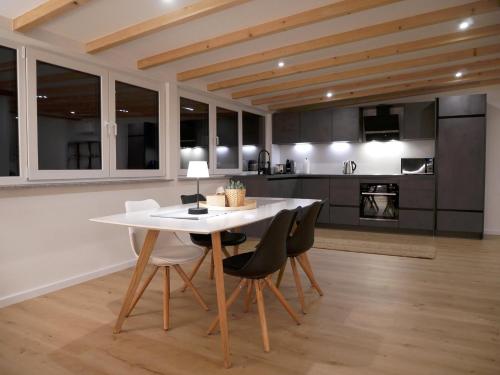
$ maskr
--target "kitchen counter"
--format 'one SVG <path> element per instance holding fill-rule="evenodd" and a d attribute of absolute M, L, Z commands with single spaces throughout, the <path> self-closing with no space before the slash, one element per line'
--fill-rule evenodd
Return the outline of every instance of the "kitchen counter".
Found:
<path fill-rule="evenodd" d="M 243 172 L 240 174 L 235 174 L 227 175 L 228 178 L 247 177 L 256 177 L 265 178 L 273 180 L 278 179 L 308 178 L 333 178 L 331 177 L 340 178 L 344 177 L 347 178 L 379 178 L 402 177 L 425 176 L 434 176 L 434 174 L 421 174 L 417 175 L 399 174 L 305 174 L 301 173 L 295 174 L 283 174 L 263 175 L 259 175 L 255 172 Z"/>

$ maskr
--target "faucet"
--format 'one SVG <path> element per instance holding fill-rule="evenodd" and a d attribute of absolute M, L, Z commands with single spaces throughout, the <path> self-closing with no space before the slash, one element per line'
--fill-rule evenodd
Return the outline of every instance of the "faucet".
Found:
<path fill-rule="evenodd" d="M 262 174 L 270 174 L 270 154 L 267 150 L 263 149 L 259 151 L 258 158 L 258 174 L 260 175 L 262 171 Z M 268 159 L 267 163 L 265 160 L 266 159 L 265 154 L 267 154 L 268 158 Z M 261 162 L 261 156 L 263 156 L 263 160 Z"/>

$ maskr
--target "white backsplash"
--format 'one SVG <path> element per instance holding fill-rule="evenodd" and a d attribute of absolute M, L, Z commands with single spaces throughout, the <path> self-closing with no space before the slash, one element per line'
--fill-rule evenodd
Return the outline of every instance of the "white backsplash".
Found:
<path fill-rule="evenodd" d="M 336 142 L 329 144 L 312 144 L 304 143 L 293 145 L 272 145 L 272 164 L 285 163 L 288 158 L 296 161 L 297 174 L 304 172 L 303 163 L 306 157 L 310 160 L 311 174 L 341 174 L 344 160 L 353 160 L 358 165 L 355 174 L 400 174 L 400 158 L 417 158 L 434 157 L 435 143 L 432 139 L 421 141 L 400 141 L 356 143 Z"/>

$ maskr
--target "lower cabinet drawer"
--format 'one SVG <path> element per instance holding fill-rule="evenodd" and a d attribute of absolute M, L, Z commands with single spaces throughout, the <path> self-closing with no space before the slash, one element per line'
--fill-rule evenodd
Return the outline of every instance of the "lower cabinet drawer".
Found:
<path fill-rule="evenodd" d="M 472 233 L 483 233 L 483 226 L 484 214 L 480 212 L 448 211 L 438 210 L 437 217 L 437 231 Z"/>
<path fill-rule="evenodd" d="M 399 212 L 399 227 L 402 229 L 428 230 L 434 230 L 434 211 L 412 210 L 405 210 L 401 209 Z"/>
<path fill-rule="evenodd" d="M 335 206 L 330 208 L 330 222 L 334 224 L 345 225 L 359 225 L 359 207 L 341 207 Z"/>
<path fill-rule="evenodd" d="M 394 220 L 383 220 L 365 219 L 361 218 L 360 221 L 360 225 L 363 226 L 367 227 L 384 228 L 390 228 L 397 229 L 398 227 L 398 221 Z"/>

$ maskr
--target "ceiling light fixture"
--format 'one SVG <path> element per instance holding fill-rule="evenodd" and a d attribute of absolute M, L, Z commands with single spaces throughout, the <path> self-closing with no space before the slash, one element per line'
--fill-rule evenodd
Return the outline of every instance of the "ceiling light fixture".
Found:
<path fill-rule="evenodd" d="M 459 71 L 455 73 L 455 77 L 457 78 L 461 78 L 463 75 L 464 74 L 460 71 Z"/>
<path fill-rule="evenodd" d="M 282 61 L 279 61 L 277 65 L 278 65 L 279 68 L 283 68 L 285 66 L 285 62 L 281 60 Z"/>
<path fill-rule="evenodd" d="M 472 23 L 468 20 L 464 20 L 466 21 L 462 21 L 459 25 L 459 29 L 461 30 L 465 30 L 469 28 L 471 24 Z"/>
<path fill-rule="evenodd" d="M 74 111 L 70 111 L 70 114 L 74 115 L 77 113 Z"/>
<path fill-rule="evenodd" d="M 332 98 L 333 97 L 333 93 L 330 91 L 329 90 L 326 94 L 327 99 L 328 98 Z"/>

